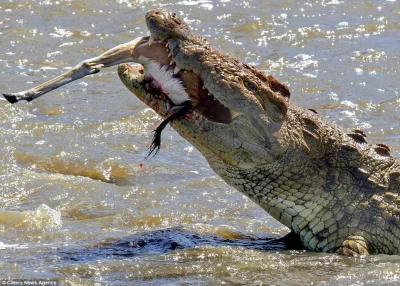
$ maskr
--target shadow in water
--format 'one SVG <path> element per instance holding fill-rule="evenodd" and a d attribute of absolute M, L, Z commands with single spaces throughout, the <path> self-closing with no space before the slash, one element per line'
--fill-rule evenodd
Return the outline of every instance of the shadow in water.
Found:
<path fill-rule="evenodd" d="M 208 235 L 200 234 L 178 228 L 171 228 L 145 232 L 122 238 L 113 242 L 106 243 L 102 243 L 89 247 L 80 247 L 64 249 L 60 249 L 61 254 L 64 259 L 71 261 L 89 261 L 101 259 L 118 259 L 124 257 L 133 257 L 145 254 L 162 254 L 177 250 L 195 247 L 201 245 L 222 246 L 243 247 L 249 249 L 253 249 L 267 251 L 277 251 L 299 249 L 303 249 L 299 242 L 300 240 L 292 234 L 288 234 L 287 236 L 278 238 L 274 237 L 268 238 L 243 237 L 238 239 L 228 239 L 214 235 Z"/>

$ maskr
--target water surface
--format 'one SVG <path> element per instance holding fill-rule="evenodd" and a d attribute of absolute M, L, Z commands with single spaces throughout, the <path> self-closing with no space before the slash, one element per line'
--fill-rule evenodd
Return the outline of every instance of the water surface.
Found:
<path fill-rule="evenodd" d="M 283 250 L 283 246 L 270 240 L 287 233 L 286 229 L 238 192 L 225 184 L 209 167 L 201 154 L 169 127 L 165 130 L 162 150 L 156 158 L 145 160 L 154 127 L 160 119 L 121 84 L 113 67 L 98 74 L 63 87 L 33 102 L 11 105 L 0 99 L 0 174 L 2 181 L 0 188 L 0 278 L 50 278 L 74 285 L 110 284 L 165 285 L 207 284 L 250 285 L 394 285 L 400 282 L 400 257 L 382 255 L 360 258 L 346 258 L 330 254 Z M 28 89 L 55 76 L 84 59 L 95 56 L 116 45 L 147 34 L 144 21 L 144 12 L 156 6 L 176 11 L 189 22 L 195 32 L 206 37 L 220 49 L 273 75 L 290 87 L 293 102 L 317 110 L 323 116 L 349 129 L 361 128 L 372 142 L 389 144 L 395 157 L 400 158 L 400 97 L 399 93 L 400 39 L 400 1 L 267 1 L 200 0 L 196 1 L 75 0 L 28 1 L 1 1 L 0 6 L 0 92 L 10 92 Z"/>

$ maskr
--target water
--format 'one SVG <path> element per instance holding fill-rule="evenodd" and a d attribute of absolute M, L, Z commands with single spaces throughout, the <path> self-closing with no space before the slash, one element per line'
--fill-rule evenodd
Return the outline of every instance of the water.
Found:
<path fill-rule="evenodd" d="M 270 240 L 284 234 L 288 231 L 239 193 L 227 185 L 210 169 L 202 156 L 170 128 L 165 129 L 161 153 L 150 161 L 145 159 L 154 126 L 160 119 L 129 92 L 119 81 L 114 67 L 96 75 L 71 84 L 30 103 L 11 105 L 0 99 L 0 175 L 2 182 L 0 189 L 0 278 L 50 278 L 72 285 L 112 284 L 165 285 L 215 284 L 254 285 L 394 285 L 400 283 L 400 257 L 381 255 L 363 258 L 346 258 L 330 254 L 283 250 L 283 246 Z M 203 35 L 222 50 L 275 76 L 290 86 L 293 101 L 302 106 L 315 108 L 320 114 L 345 127 L 363 129 L 371 142 L 389 144 L 395 157 L 400 158 L 400 89 L 400 5 L 399 1 L 267 1 L 179 1 L 174 3 L 166 1 L 103 0 L 5 1 L 0 2 L 0 92 L 11 92 L 24 90 L 55 76 L 82 60 L 99 54 L 109 48 L 146 34 L 144 19 L 145 11 L 160 6 L 180 13 L 197 33 Z"/>

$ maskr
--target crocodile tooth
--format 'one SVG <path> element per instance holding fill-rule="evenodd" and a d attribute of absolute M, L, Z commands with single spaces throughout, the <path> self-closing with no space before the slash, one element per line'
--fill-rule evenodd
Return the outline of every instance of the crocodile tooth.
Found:
<path fill-rule="evenodd" d="M 164 102 L 166 103 L 166 107 L 168 113 L 169 112 L 171 108 L 171 105 L 169 101 Z"/>
<path fill-rule="evenodd" d="M 145 75 L 144 74 L 140 74 L 142 75 L 138 76 L 136 80 L 137 80 L 137 82 L 141 83 L 141 81 L 142 83 L 145 77 Z"/>
<path fill-rule="evenodd" d="M 168 54 L 168 57 L 172 57 L 172 53 L 171 50 Z"/>
<path fill-rule="evenodd" d="M 167 49 L 169 46 L 168 41 L 165 46 Z"/>
<path fill-rule="evenodd" d="M 181 69 L 177 66 L 175 66 L 174 71 L 174 75 L 178 74 Z"/>
<path fill-rule="evenodd" d="M 149 38 L 148 45 L 151 46 L 151 45 L 154 41 L 154 40 L 153 36 L 150 36 Z"/>
<path fill-rule="evenodd" d="M 237 117 L 243 114 L 235 110 L 230 109 L 232 110 L 230 110 L 231 120 L 232 120 Z"/>
<path fill-rule="evenodd" d="M 173 65 L 175 62 L 173 59 L 170 61 L 170 65 Z"/>

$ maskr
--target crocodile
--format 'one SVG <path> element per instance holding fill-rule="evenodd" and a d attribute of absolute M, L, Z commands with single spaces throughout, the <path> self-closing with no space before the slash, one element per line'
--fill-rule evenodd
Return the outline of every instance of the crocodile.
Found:
<path fill-rule="evenodd" d="M 273 217 L 291 230 L 287 240 L 298 243 L 311 251 L 336 253 L 351 256 L 375 254 L 400 254 L 400 164 L 390 152 L 390 148 L 384 144 L 370 144 L 361 130 L 347 131 L 323 118 L 313 109 L 306 109 L 291 103 L 289 88 L 273 77 L 216 49 L 205 39 L 192 33 L 189 26 L 175 13 L 162 9 L 152 9 L 144 16 L 150 35 L 116 47 L 98 57 L 84 61 L 74 68 L 57 78 L 28 91 L 3 95 L 12 103 L 22 100 L 32 100 L 53 89 L 89 74 L 99 72 L 101 68 L 118 64 L 118 74 L 123 84 L 143 102 L 161 116 L 168 119 L 173 115 L 180 114 L 168 121 L 175 130 L 201 152 L 213 170 L 228 184 L 244 194 Z M 135 62 L 140 64 L 132 65 L 127 62 Z"/>

